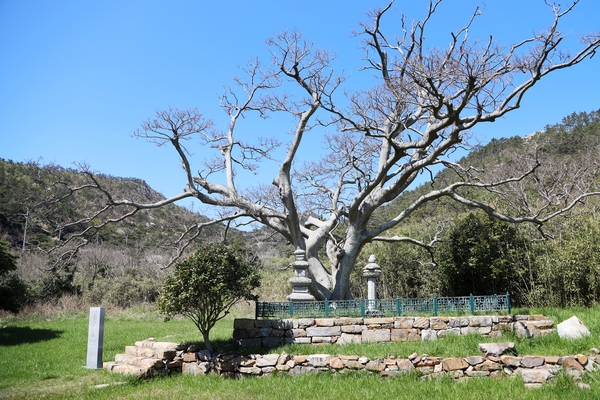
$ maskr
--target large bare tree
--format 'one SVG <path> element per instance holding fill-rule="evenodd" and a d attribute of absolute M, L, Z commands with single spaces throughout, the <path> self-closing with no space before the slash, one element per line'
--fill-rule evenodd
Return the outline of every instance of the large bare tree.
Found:
<path fill-rule="evenodd" d="M 140 210 L 158 207 L 186 198 L 195 198 L 204 204 L 218 209 L 221 217 L 212 222 L 254 221 L 269 227 L 285 237 L 295 248 L 305 250 L 313 283 L 310 291 L 319 299 L 350 299 L 349 276 L 365 243 L 377 240 L 410 242 L 431 249 L 437 238 L 384 237 L 385 232 L 403 222 L 418 208 L 441 198 L 447 198 L 477 208 L 506 221 L 542 224 L 550 218 L 568 210 L 583 198 L 596 193 L 587 191 L 572 191 L 570 202 L 553 204 L 552 198 L 529 214 L 511 215 L 467 196 L 465 188 L 485 189 L 492 193 L 532 175 L 540 163 L 534 159 L 523 169 L 494 181 L 481 180 L 467 165 L 458 165 L 451 155 L 455 150 L 468 145 L 471 132 L 476 125 L 493 121 L 519 108 L 528 91 L 549 74 L 574 66 L 593 56 L 600 44 L 600 34 L 582 36 L 579 50 L 571 55 L 561 49 L 564 36 L 558 25 L 577 3 L 564 8 L 548 3 L 555 17 L 548 28 L 515 44 L 505 46 L 497 43 L 491 35 L 483 41 L 470 39 L 469 32 L 482 11 L 476 8 L 464 26 L 450 35 L 447 48 L 434 47 L 426 41 L 427 32 L 442 0 L 431 0 L 425 19 L 409 23 L 403 15 L 394 14 L 393 1 L 384 8 L 369 12 L 369 21 L 361 24 L 356 36 L 362 38 L 366 73 L 377 77 L 371 89 L 351 92 L 345 89 L 346 78 L 334 71 L 334 53 L 315 48 L 297 32 L 284 32 L 268 42 L 272 52 L 272 63 L 265 67 L 257 59 L 244 69 L 246 76 L 235 80 L 236 85 L 222 96 L 221 105 L 229 117 L 227 129 L 220 130 L 196 109 L 158 111 L 155 118 L 145 121 L 136 134 L 159 145 L 171 145 L 181 158 L 184 172 L 183 192 L 158 203 L 141 204 L 115 199 L 106 192 L 107 208 L 97 212 L 87 221 L 98 220 L 109 208 L 126 210 L 94 227 L 121 219 Z M 371 221 L 374 211 L 395 199 L 413 185 L 418 176 L 433 177 L 432 171 L 440 167 L 453 168 L 461 179 L 444 187 L 433 189 L 416 199 L 394 217 L 376 224 Z M 260 138 L 244 130 L 243 119 L 253 113 L 264 117 L 276 112 L 293 116 L 294 126 L 275 138 Z M 252 170 L 264 160 L 279 162 L 271 185 L 252 187 L 238 182 L 241 169 Z M 197 169 L 186 146 L 192 138 L 216 152 Z M 318 161 L 303 161 L 299 155 L 304 147 L 317 148 L 315 134 L 325 139 L 326 147 Z M 206 222 L 188 229 L 179 240 L 181 246 L 194 238 Z M 401 28 L 391 36 L 384 30 L 384 22 L 395 19 L 393 26 Z M 102 190 L 97 180 L 88 172 L 92 183 L 86 186 Z M 328 262 L 319 259 L 318 249 L 327 250 Z"/>

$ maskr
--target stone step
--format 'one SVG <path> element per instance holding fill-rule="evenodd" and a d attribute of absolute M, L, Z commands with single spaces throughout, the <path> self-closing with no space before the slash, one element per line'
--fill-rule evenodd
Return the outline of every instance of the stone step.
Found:
<path fill-rule="evenodd" d="M 117 354 L 115 357 L 115 363 L 121 364 L 125 364 L 139 367 L 157 369 L 161 369 L 165 368 L 165 364 L 162 359 L 151 357 L 144 357 L 125 354 Z"/>
<path fill-rule="evenodd" d="M 112 373 L 119 373 L 125 375 L 133 375 L 139 378 L 144 377 L 149 375 L 149 369 L 144 367 L 127 364 L 124 364 L 116 362 L 103 362 L 103 368 Z"/>
<path fill-rule="evenodd" d="M 126 346 L 125 350 L 125 354 L 133 356 L 140 357 L 156 358 L 161 359 L 172 360 L 176 357 L 177 351 L 175 347 L 156 348 L 136 346 Z"/>

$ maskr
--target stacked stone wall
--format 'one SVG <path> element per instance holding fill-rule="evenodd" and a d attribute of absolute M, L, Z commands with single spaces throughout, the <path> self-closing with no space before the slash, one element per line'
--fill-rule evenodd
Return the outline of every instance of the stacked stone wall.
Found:
<path fill-rule="evenodd" d="M 291 343 L 307 344 L 334 343 L 338 344 L 384 342 L 400 342 L 418 340 L 433 340 L 450 335 L 478 334 L 489 337 L 500 337 L 504 331 L 515 331 L 520 338 L 546 334 L 553 331 L 553 322 L 543 315 L 503 315 L 505 316 L 409 317 L 367 318 L 308 318 L 271 320 L 249 319 L 234 319 L 234 342 L 241 347 L 272 347 Z"/>
<path fill-rule="evenodd" d="M 235 353 L 225 353 L 211 354 L 206 351 L 200 351 L 197 347 L 165 342 L 156 342 L 151 338 L 126 347 L 126 353 L 117 355 L 114 362 L 104 362 L 104 368 L 112 372 L 145 377 L 183 373 L 196 375 L 215 374 L 231 378 L 258 376 L 267 376 L 275 374 L 299 375 L 328 371 L 335 374 L 351 371 L 361 371 L 378 374 L 385 378 L 393 378 L 404 374 L 415 373 L 424 378 L 448 376 L 458 380 L 481 377 L 500 378 L 514 376 L 520 376 L 526 385 L 538 386 L 550 379 L 562 369 L 579 381 L 584 372 L 600 370 L 600 357 L 597 356 L 597 349 L 592 356 L 581 354 L 561 357 L 557 356 L 515 356 L 514 342 L 479 344 L 480 355 L 468 357 L 454 357 L 442 358 L 433 356 L 413 354 L 406 358 L 389 356 L 380 358 L 371 358 L 354 355 L 349 356 L 324 354 L 296 355 L 281 353 L 244 355 Z"/>

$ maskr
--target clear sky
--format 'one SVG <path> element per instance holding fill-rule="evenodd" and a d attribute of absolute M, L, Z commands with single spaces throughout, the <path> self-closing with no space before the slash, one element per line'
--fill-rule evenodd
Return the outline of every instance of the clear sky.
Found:
<path fill-rule="evenodd" d="M 71 0 L 0 0 L 0 158 L 21 162 L 40 159 L 73 168 L 73 162 L 87 162 L 93 170 L 116 176 L 141 178 L 166 196 L 178 194 L 184 185 L 180 163 L 171 148 L 159 148 L 131 136 L 142 120 L 153 116 L 154 109 L 196 107 L 219 124 L 226 124 L 226 115 L 220 110 L 218 97 L 239 73 L 238 67 L 254 56 L 268 57 L 266 39 L 286 29 L 296 29 L 321 47 L 337 51 L 339 63 L 356 84 L 360 84 L 361 53 L 358 39 L 351 34 L 368 10 L 386 4 L 385 0 L 302 0 L 205 1 L 197 0 L 111 0 L 93 1 Z M 583 64 L 559 73 L 542 83 L 526 97 L 523 108 L 503 119 L 476 130 L 486 142 L 493 138 L 529 134 L 575 111 L 591 111 L 600 108 L 600 55 Z M 502 43 L 510 44 L 547 26 L 553 16 L 542 0 L 487 0 L 484 12 L 471 36 L 486 39 L 491 33 Z M 464 25 L 475 6 L 484 2 L 472 0 L 445 0 L 430 35 L 447 44 L 450 32 Z M 579 33 L 600 30 L 600 0 L 582 0 L 572 14 L 565 19 L 562 31 L 570 33 L 568 48 L 574 48 Z M 398 0 L 393 7 L 413 18 L 421 18 L 428 4 L 426 0 Z M 274 176 L 266 174 L 257 178 L 269 183 Z M 288 125 L 277 129 L 276 136 L 290 129 Z M 260 127 L 250 127 L 250 134 L 261 131 Z M 202 149 L 198 149 L 194 157 L 202 157 Z"/>

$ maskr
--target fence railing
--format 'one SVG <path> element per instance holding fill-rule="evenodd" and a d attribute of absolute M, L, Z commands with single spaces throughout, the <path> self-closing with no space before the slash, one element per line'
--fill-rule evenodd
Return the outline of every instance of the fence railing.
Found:
<path fill-rule="evenodd" d="M 379 299 L 375 300 L 358 299 L 354 300 L 338 300 L 287 302 L 257 302 L 255 315 L 257 319 L 262 318 L 276 319 L 283 318 L 300 318 L 319 317 L 323 318 L 338 317 L 385 317 L 426 314 L 436 316 L 440 314 L 474 314 L 480 312 L 511 312 L 510 296 L 508 293 L 504 295 L 449 297 Z"/>

